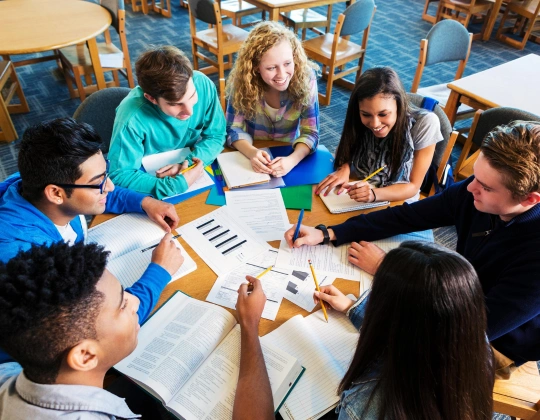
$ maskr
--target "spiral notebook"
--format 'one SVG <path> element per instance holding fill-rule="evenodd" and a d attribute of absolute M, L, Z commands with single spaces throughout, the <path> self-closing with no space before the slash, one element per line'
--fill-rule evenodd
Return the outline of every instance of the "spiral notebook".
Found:
<path fill-rule="evenodd" d="M 369 203 L 356 202 L 355 200 L 351 199 L 347 193 L 343 192 L 339 195 L 336 194 L 336 190 L 332 188 L 332 191 L 326 196 L 321 193 L 320 197 L 328 209 L 332 214 L 336 214 L 360 210 L 373 208 L 378 207 L 387 206 L 391 203 L 388 201 L 384 201 Z"/>

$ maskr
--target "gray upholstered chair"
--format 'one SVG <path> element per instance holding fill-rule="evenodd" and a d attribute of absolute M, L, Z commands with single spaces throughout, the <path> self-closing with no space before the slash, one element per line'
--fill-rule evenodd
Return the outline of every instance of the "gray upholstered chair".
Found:
<path fill-rule="evenodd" d="M 98 133 L 103 141 L 101 149 L 104 154 L 108 153 L 110 143 L 111 139 L 116 109 L 120 103 L 129 93 L 131 89 L 123 87 L 114 87 L 98 91 L 87 97 L 77 109 L 72 117 L 77 121 L 90 124 Z"/>
<path fill-rule="evenodd" d="M 505 107 L 487 109 L 486 111 L 478 110 L 475 114 L 469 135 L 464 142 L 464 146 L 454 170 L 454 174 L 456 181 L 462 180 L 467 178 L 473 174 L 473 165 L 479 155 L 479 150 L 474 151 L 469 157 L 470 152 L 473 147 L 479 147 L 487 133 L 500 125 L 504 125 L 516 120 L 540 122 L 540 116 L 528 112 L 513 108 Z"/>
<path fill-rule="evenodd" d="M 443 109 L 438 105 L 436 105 L 433 111 L 438 117 L 440 122 L 441 132 L 444 139 L 436 144 L 435 150 L 432 162 L 437 168 L 437 181 L 441 183 L 445 167 L 449 159 L 459 133 L 457 131 L 453 132 L 452 127 Z M 407 93 L 407 98 L 409 102 L 413 107 L 422 108 L 422 103 L 424 99 L 423 95 L 411 93 Z M 429 195 L 433 195 L 435 191 L 433 188 Z"/>
<path fill-rule="evenodd" d="M 332 88 L 335 83 L 350 89 L 354 88 L 354 84 L 342 78 L 352 73 L 356 73 L 356 80 L 361 76 L 369 35 L 370 27 L 376 8 L 373 0 L 358 0 L 349 6 L 339 17 L 333 34 L 326 34 L 307 40 L 303 42 L 304 49 L 309 58 L 323 64 L 322 73 L 323 78 L 327 79 L 326 95 L 319 93 L 319 102 L 323 105 L 330 105 Z M 363 31 L 362 44 L 358 45 L 349 40 L 349 36 Z M 358 64 L 351 68 L 344 70 L 345 64 L 354 60 L 358 60 Z M 341 71 L 337 72 L 337 67 L 341 67 Z"/>
<path fill-rule="evenodd" d="M 472 36 L 462 24 L 456 21 L 450 20 L 443 20 L 432 27 L 425 39 L 421 39 L 419 58 L 418 64 L 412 86 L 411 92 L 436 99 L 443 109 L 446 104 L 450 91 L 445 83 L 419 89 L 420 82 L 422 77 L 425 66 L 435 65 L 439 63 L 460 61 L 454 79 L 456 80 L 461 78 L 465 69 L 470 53 L 472 40 Z M 472 117 L 473 108 L 465 105 L 461 105 L 458 110 L 458 118 L 462 120 L 465 114 L 469 114 L 466 118 Z"/>

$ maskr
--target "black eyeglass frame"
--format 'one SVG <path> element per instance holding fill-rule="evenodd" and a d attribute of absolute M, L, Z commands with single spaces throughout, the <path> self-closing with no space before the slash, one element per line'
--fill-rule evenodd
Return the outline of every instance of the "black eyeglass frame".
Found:
<path fill-rule="evenodd" d="M 97 185 L 77 184 L 53 184 L 55 185 L 62 188 L 81 188 L 98 189 L 100 190 L 100 194 L 103 194 L 107 181 L 109 178 L 109 171 L 110 161 L 106 159 L 106 169 L 105 173 L 104 178 L 101 183 Z"/>

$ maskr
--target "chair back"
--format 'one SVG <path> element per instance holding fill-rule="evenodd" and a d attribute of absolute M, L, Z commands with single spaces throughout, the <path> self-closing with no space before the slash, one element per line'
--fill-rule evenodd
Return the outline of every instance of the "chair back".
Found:
<path fill-rule="evenodd" d="M 428 33 L 426 37 L 428 44 L 425 66 L 433 64 L 444 62 L 464 60 L 468 58 L 470 46 L 470 35 L 466 28 L 459 22 L 452 20 L 443 20 L 434 25 Z"/>
<path fill-rule="evenodd" d="M 439 118 L 441 131 L 443 138 L 443 140 L 437 143 L 435 147 L 434 157 L 433 155 L 432 163 L 439 167 L 451 134 L 452 132 L 452 127 L 445 113 L 441 107 L 437 104 L 433 111 L 437 116 Z M 417 108 L 422 108 L 422 104 L 424 96 L 417 94 L 411 93 L 407 93 L 407 98 L 410 104 Z"/>
<path fill-rule="evenodd" d="M 474 133 L 471 133 L 472 137 L 472 143 L 480 147 L 485 136 L 496 127 L 500 125 L 505 125 L 516 120 L 540 122 L 540 116 L 521 110 L 515 108 L 505 107 L 499 107 L 486 110 L 481 114 L 474 131 Z"/>
<path fill-rule="evenodd" d="M 120 26 L 120 21 L 118 15 L 118 10 L 125 10 L 124 0 L 100 0 L 101 6 L 108 10 L 111 14 L 112 20 L 111 26 L 113 26 L 116 30 L 119 34 L 121 29 Z"/>
<path fill-rule="evenodd" d="M 192 15 L 197 19 L 209 24 L 217 25 L 217 21 L 214 8 L 214 0 L 189 0 L 189 10 Z"/>
<path fill-rule="evenodd" d="M 78 122 L 90 124 L 95 129 L 102 139 L 102 144 L 101 149 L 104 154 L 108 153 L 110 143 L 114 124 L 116 109 L 124 98 L 130 93 L 131 89 L 123 87 L 113 87 L 98 91 L 87 97 L 77 109 L 72 117 Z"/>
<path fill-rule="evenodd" d="M 341 29 L 340 36 L 346 36 L 358 33 L 365 30 L 370 24 L 375 6 L 374 0 L 359 0 L 347 7 L 343 14 L 346 16 Z"/>

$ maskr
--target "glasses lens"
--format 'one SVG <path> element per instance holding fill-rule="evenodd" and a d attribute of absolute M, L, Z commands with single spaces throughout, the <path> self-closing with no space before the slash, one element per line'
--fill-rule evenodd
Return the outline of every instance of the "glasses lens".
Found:
<path fill-rule="evenodd" d="M 109 177 L 109 173 L 107 171 L 106 173 L 103 180 L 99 186 L 100 188 L 100 192 L 102 195 L 104 191 L 105 191 L 107 183 Z"/>

